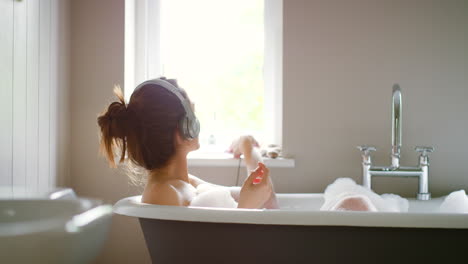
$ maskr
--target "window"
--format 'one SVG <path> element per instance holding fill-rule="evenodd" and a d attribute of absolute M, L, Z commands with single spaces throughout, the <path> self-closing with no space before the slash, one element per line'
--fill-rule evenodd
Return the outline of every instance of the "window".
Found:
<path fill-rule="evenodd" d="M 200 141 L 202 148 L 223 151 L 233 138 L 241 134 L 249 133 L 266 143 L 281 144 L 282 100 L 281 96 L 282 70 L 282 0 L 157 0 L 126 0 L 126 16 L 125 95 L 129 96 L 137 84 L 147 79 L 163 76 L 177 79 L 180 86 L 185 88 L 195 105 L 196 113 L 201 123 Z"/>

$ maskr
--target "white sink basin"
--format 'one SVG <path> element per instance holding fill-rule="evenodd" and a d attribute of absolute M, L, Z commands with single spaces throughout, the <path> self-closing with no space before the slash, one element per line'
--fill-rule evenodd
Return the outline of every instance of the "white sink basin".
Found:
<path fill-rule="evenodd" d="M 2 263 L 88 263 L 94 259 L 100 250 L 103 243 L 106 239 L 111 219 L 112 207 L 108 205 L 101 205 L 101 201 L 76 197 L 71 189 L 60 189 L 53 192 L 43 192 L 42 196 L 24 195 L 18 195 L 13 199 L 5 199 L 5 195 L 0 196 L 0 254 Z M 54 197 L 59 199 L 48 199 Z"/>

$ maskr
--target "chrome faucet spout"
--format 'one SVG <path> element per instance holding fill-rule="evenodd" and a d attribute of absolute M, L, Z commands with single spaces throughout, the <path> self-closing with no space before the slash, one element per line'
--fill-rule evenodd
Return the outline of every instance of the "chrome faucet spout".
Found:
<path fill-rule="evenodd" d="M 358 147 L 362 154 L 362 168 L 363 178 L 362 185 L 370 189 L 372 188 L 372 177 L 378 176 L 393 177 L 417 177 L 419 180 L 419 189 L 417 195 L 417 199 L 422 200 L 429 200 L 431 196 L 429 192 L 429 153 L 434 151 L 434 147 L 419 146 L 414 149 L 419 153 L 419 164 L 414 167 L 400 167 L 400 154 L 402 143 L 402 98 L 400 85 L 396 84 L 393 86 L 392 99 L 392 141 L 391 162 L 391 166 L 374 166 L 371 157 L 371 151 L 377 151 L 375 147 L 364 145 Z"/>
<path fill-rule="evenodd" d="M 398 84 L 394 84 L 393 88 L 392 97 L 393 101 L 392 108 L 392 151 L 391 155 L 392 161 L 392 167 L 399 167 L 400 152 L 402 144 L 402 99 L 400 86 Z"/>

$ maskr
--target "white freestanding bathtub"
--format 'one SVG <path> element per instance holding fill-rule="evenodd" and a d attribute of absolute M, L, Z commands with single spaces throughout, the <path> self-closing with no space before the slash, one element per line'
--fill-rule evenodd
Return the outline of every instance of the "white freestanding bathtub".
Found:
<path fill-rule="evenodd" d="M 140 222 L 153 263 L 407 263 L 415 263 L 444 263 L 453 260 L 460 261 L 467 258 L 465 251 L 468 245 L 468 214 L 454 214 L 438 213 L 437 209 L 444 199 L 438 198 L 427 201 L 410 200 L 409 213 L 342 212 L 331 212 L 318 210 L 323 203 L 323 194 L 277 194 L 281 209 L 275 210 L 230 209 L 216 208 L 163 206 L 140 203 L 141 195 L 123 199 L 114 205 L 114 213 L 139 218 Z"/>

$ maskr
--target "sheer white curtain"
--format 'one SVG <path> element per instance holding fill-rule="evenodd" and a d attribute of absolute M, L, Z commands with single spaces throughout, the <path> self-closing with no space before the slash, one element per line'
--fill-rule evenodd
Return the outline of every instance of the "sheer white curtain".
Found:
<path fill-rule="evenodd" d="M 64 174 L 67 157 L 66 145 L 68 127 L 67 90 L 67 65 L 65 61 L 67 56 L 65 49 L 67 38 L 58 32 L 64 33 L 67 18 L 64 13 L 66 1 L 52 0 L 29 0 L 27 1 L 0 1 L 0 84 L 0 186 L 10 186 L 21 191 L 42 191 L 57 186 L 58 174 Z"/>

